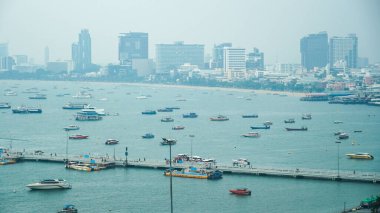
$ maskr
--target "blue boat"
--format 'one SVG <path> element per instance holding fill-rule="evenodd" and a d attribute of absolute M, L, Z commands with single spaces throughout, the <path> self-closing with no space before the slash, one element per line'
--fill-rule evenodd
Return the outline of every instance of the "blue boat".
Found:
<path fill-rule="evenodd" d="M 36 113 L 42 113 L 42 109 L 38 108 L 30 107 L 20 106 L 22 107 L 18 107 L 14 109 L 12 109 L 13 114 L 14 113 L 21 114 Z"/>
<path fill-rule="evenodd" d="M 270 129 L 270 126 L 269 125 L 266 125 L 262 126 L 251 126 L 251 129 Z"/>
<path fill-rule="evenodd" d="M 144 139 L 151 139 L 155 137 L 154 134 L 150 133 L 147 133 L 141 137 Z"/>
<path fill-rule="evenodd" d="M 145 115 L 154 115 L 158 113 L 154 110 L 145 110 L 147 111 L 143 111 L 142 114 Z"/>
<path fill-rule="evenodd" d="M 198 116 L 196 113 L 192 112 L 191 112 L 187 114 L 183 114 L 182 117 L 185 118 L 197 118 Z"/>
<path fill-rule="evenodd" d="M 156 111 L 161 112 L 173 112 L 173 109 L 171 108 L 161 108 L 163 109 L 159 109 Z"/>

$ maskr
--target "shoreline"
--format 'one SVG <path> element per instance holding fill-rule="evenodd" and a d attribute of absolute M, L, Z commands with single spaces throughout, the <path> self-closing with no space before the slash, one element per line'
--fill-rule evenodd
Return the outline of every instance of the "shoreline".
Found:
<path fill-rule="evenodd" d="M 111 83 L 116 84 L 132 86 L 154 87 L 165 88 L 176 88 L 185 89 L 208 90 L 217 91 L 236 92 L 249 93 L 262 94 L 266 94 L 271 95 L 275 94 L 280 95 L 284 95 L 296 97 L 301 97 L 309 93 L 299 92 L 284 91 L 268 90 L 261 90 L 241 88 L 219 87 L 202 86 L 186 85 L 165 84 L 155 83 L 142 83 L 120 82 L 98 81 L 79 81 L 61 80 L 63 81 L 55 80 L 39 80 L 35 79 L 31 80 L 23 79 L 18 80 L 12 79 L 0 79 L 0 81 L 33 81 L 56 82 L 67 82 L 90 83 L 103 83 L 107 84 Z"/>

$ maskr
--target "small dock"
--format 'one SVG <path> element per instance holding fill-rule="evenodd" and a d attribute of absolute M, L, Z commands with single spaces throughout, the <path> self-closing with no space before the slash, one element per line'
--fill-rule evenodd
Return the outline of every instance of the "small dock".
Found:
<path fill-rule="evenodd" d="M 380 183 L 380 172 L 368 172 L 340 170 L 338 175 L 338 170 L 311 169 L 303 168 L 280 168 L 258 167 L 253 165 L 240 167 L 220 164 L 202 163 L 192 163 L 194 164 L 188 163 L 172 163 L 172 167 L 175 169 L 182 169 L 193 165 L 197 167 L 221 171 L 226 175 L 242 175 L 265 176 L 271 176 L 291 178 L 302 179 L 327 180 L 334 181 L 358 182 L 369 183 Z M 169 168 L 169 162 L 164 160 L 160 161 L 155 161 L 142 159 L 125 161 L 127 160 L 120 158 L 114 158 L 110 156 L 93 156 L 69 155 L 68 157 L 69 161 L 77 161 L 86 163 L 90 163 L 90 161 L 94 161 L 98 163 L 112 165 L 112 167 L 130 167 L 152 169 L 159 169 L 164 170 Z M 39 154 L 23 152 L 15 152 L 9 156 L 16 159 L 19 161 L 28 161 L 64 163 L 67 155 L 59 154 L 60 155 L 52 154 Z"/>

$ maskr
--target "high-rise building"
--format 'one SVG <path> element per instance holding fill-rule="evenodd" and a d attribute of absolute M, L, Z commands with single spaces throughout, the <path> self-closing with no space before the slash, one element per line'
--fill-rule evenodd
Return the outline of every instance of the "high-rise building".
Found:
<path fill-rule="evenodd" d="M 120 65 L 126 65 L 131 64 L 132 60 L 135 59 L 148 59 L 148 33 L 136 32 L 132 32 L 128 33 L 123 33 L 119 35 L 119 57 Z"/>
<path fill-rule="evenodd" d="M 74 63 L 74 70 L 81 72 L 86 71 L 88 71 L 91 67 L 92 63 L 91 58 L 91 38 L 88 30 L 86 29 L 82 29 L 79 35 L 79 38 L 77 43 L 73 43 L 72 46 L 72 59 Z"/>
<path fill-rule="evenodd" d="M 246 68 L 249 70 L 264 70 L 264 53 L 259 51 L 259 49 L 255 48 L 254 47 L 253 51 L 248 53 L 247 55 Z"/>
<path fill-rule="evenodd" d="M 179 42 L 175 42 L 174 44 L 156 44 L 156 73 L 163 73 L 168 72 L 173 69 L 178 69 L 180 65 L 187 63 L 194 65 L 197 65 L 201 70 L 204 65 L 204 45 L 198 44 L 186 44 L 185 45 L 183 41 Z"/>
<path fill-rule="evenodd" d="M 329 52 L 328 43 L 328 36 L 326 32 L 321 32 L 317 34 L 309 34 L 308 36 L 301 38 L 300 42 L 301 62 L 302 66 L 308 70 L 310 70 L 314 68 L 315 67 L 320 67 L 318 68 L 325 67 L 328 63 L 328 56 Z"/>
<path fill-rule="evenodd" d="M 343 63 L 346 68 L 357 68 L 358 52 L 358 39 L 356 35 L 354 34 L 349 34 L 348 36 L 344 37 L 334 37 L 330 38 L 330 66 L 333 68 L 338 66 L 338 64 L 342 65 Z"/>
<path fill-rule="evenodd" d="M 232 43 L 222 43 L 218 45 L 214 45 L 213 52 L 212 58 L 213 57 L 212 61 L 211 68 L 223 68 L 224 60 L 224 48 L 227 47 L 232 47 Z"/>
<path fill-rule="evenodd" d="M 225 47 L 224 50 L 224 61 L 223 65 L 224 71 L 224 76 L 229 80 L 233 80 L 242 79 L 246 78 L 246 58 L 245 49 L 241 48 Z"/>
<path fill-rule="evenodd" d="M 8 50 L 8 43 L 0 43 L 0 58 L 3 57 L 7 57 L 9 55 Z"/>
<path fill-rule="evenodd" d="M 24 65 L 28 64 L 28 56 L 26 55 L 14 55 L 13 57 L 15 61 L 15 64 L 18 65 Z"/>

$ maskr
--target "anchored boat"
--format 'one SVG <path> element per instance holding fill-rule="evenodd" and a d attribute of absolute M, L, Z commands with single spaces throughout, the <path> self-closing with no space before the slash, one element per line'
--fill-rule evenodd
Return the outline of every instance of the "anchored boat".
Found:
<path fill-rule="evenodd" d="M 251 194 L 251 190 L 249 190 L 246 188 L 239 188 L 237 189 L 231 189 L 229 190 L 231 194 L 241 195 L 246 196 L 250 196 Z"/>
<path fill-rule="evenodd" d="M 61 179 L 47 179 L 40 182 L 29 184 L 25 186 L 31 189 L 45 190 L 48 189 L 71 189 L 71 185 L 65 180 Z"/>
<path fill-rule="evenodd" d="M 207 179 L 214 180 L 223 178 L 222 177 L 222 172 L 218 170 L 212 171 L 214 170 L 199 169 L 195 167 L 191 166 L 191 167 L 184 169 L 180 171 L 176 170 L 172 170 L 171 174 L 170 175 L 170 170 L 166 170 L 164 173 L 165 176 L 181 177 L 186 178 Z"/>
<path fill-rule="evenodd" d="M 354 154 L 346 154 L 347 157 L 353 159 L 367 159 L 371 160 L 375 158 L 374 157 L 368 153 L 356 153 Z"/>

